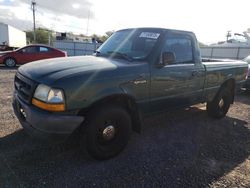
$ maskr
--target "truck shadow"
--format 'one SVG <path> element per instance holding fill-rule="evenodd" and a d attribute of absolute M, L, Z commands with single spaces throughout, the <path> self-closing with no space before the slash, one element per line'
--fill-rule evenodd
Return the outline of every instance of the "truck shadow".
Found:
<path fill-rule="evenodd" d="M 0 158 L 5 163 L 0 163 L 0 178 L 3 185 L 12 185 L 31 186 L 35 184 L 39 187 L 46 186 L 91 186 L 95 185 L 106 186 L 140 187 L 144 185 L 160 187 L 201 187 L 208 186 L 232 170 L 247 159 L 250 153 L 250 131 L 246 126 L 247 122 L 234 118 L 228 117 L 218 120 L 209 118 L 204 110 L 196 107 L 192 107 L 185 110 L 178 110 L 154 116 L 146 119 L 141 135 L 134 134 L 131 139 L 127 148 L 118 156 L 110 160 L 100 162 L 91 159 L 85 154 L 80 153 L 77 145 L 65 148 L 65 145 L 52 145 L 33 140 L 27 136 L 23 130 L 18 131 L 0 139 Z M 11 182 L 7 181 L 5 177 L 11 178 Z"/>
<path fill-rule="evenodd" d="M 250 99 L 249 101 L 250 97 L 250 91 L 248 90 L 246 91 L 242 91 L 242 92 L 237 94 L 235 100 L 235 102 L 239 102 L 245 104 L 250 105 Z M 244 96 L 245 97 L 240 97 L 240 96 Z"/>
<path fill-rule="evenodd" d="M 16 66 L 12 68 L 6 67 L 5 65 L 1 65 L 0 63 L 0 70 L 16 70 L 21 66 Z"/>

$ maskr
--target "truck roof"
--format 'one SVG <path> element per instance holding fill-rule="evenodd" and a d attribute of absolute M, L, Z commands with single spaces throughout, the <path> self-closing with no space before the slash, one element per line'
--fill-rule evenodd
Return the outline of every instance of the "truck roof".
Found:
<path fill-rule="evenodd" d="M 130 28 L 118 30 L 118 31 L 131 30 L 142 30 L 146 29 L 151 30 L 156 30 L 161 31 L 159 30 L 164 31 L 169 31 L 181 33 L 186 33 L 193 34 L 194 36 L 194 32 L 190 31 L 181 30 L 171 29 L 166 28 L 154 27 L 139 27 L 137 28 Z"/>

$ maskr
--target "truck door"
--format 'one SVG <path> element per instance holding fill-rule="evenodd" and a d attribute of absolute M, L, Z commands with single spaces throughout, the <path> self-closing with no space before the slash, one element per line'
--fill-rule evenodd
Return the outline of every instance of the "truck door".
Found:
<path fill-rule="evenodd" d="M 151 110 L 156 111 L 161 111 L 170 108 L 192 104 L 200 101 L 202 97 L 205 77 L 205 70 L 203 65 L 199 62 L 195 62 L 194 57 L 194 53 L 198 53 L 194 49 L 196 42 L 192 37 L 188 35 L 186 36 L 182 34 L 172 34 L 167 36 L 164 42 L 164 47 L 162 48 L 162 52 L 172 52 L 175 54 L 176 60 L 173 64 L 166 65 L 161 67 L 153 65 L 151 73 L 151 90 L 150 94 L 151 100 L 150 104 Z"/>

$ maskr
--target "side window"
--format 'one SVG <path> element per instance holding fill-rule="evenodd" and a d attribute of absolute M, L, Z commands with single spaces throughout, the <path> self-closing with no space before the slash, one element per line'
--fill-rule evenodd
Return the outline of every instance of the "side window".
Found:
<path fill-rule="evenodd" d="M 27 47 L 23 49 L 22 50 L 23 53 L 36 53 L 37 51 L 37 47 L 31 46 L 32 47 Z"/>
<path fill-rule="evenodd" d="M 42 52 L 46 52 L 50 51 L 50 49 L 46 47 L 39 47 L 39 51 Z"/>
<path fill-rule="evenodd" d="M 166 40 L 165 45 L 163 51 L 168 52 L 172 52 L 175 54 L 176 58 L 176 63 L 192 63 L 193 61 L 192 43 L 190 39 L 182 38 L 171 38 Z"/>

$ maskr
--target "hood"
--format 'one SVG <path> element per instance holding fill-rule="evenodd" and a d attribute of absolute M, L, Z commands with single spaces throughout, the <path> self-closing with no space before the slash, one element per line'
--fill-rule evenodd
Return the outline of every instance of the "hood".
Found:
<path fill-rule="evenodd" d="M 2 56 L 12 52 L 13 51 L 2 51 L 4 52 L 0 52 L 0 56 Z"/>
<path fill-rule="evenodd" d="M 127 65 L 126 61 L 123 62 L 110 59 L 101 57 L 89 56 L 80 56 L 76 57 L 67 57 L 50 59 L 32 62 L 25 65 L 21 66 L 18 70 L 21 74 L 37 82 L 50 83 L 69 76 L 74 75 L 81 73 L 91 73 L 95 71 L 112 70 L 117 69 L 118 66 Z"/>

